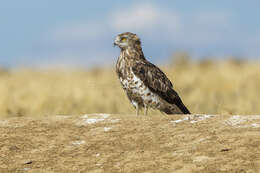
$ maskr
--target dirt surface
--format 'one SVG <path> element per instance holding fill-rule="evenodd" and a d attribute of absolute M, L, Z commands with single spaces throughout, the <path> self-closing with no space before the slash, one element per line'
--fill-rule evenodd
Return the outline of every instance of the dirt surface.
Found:
<path fill-rule="evenodd" d="M 166 116 L 162 115 L 154 116 L 118 115 L 99 114 L 75 116 L 56 116 L 38 119 L 32 118 L 12 118 L 0 120 L 0 172 L 25 173 L 53 173 L 60 172 L 64 173 L 81 172 L 97 173 L 108 172 L 161 172 L 187 173 L 192 172 L 204 173 L 202 172 L 251 173 L 260 172 L 260 115 L 241 116 L 223 115 L 214 115 Z"/>

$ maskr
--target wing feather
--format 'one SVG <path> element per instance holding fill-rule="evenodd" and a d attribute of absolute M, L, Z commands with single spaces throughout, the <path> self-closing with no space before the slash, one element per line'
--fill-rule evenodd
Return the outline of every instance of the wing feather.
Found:
<path fill-rule="evenodd" d="M 173 86 L 171 82 L 163 72 L 157 67 L 153 64 L 147 61 L 137 61 L 139 62 L 135 62 L 135 64 L 132 68 L 134 74 L 141 79 L 144 83 L 150 90 L 169 103 L 177 105 L 181 111 L 185 114 L 189 114 L 190 113 L 188 109 L 185 106 L 176 91 L 174 91 Z"/>

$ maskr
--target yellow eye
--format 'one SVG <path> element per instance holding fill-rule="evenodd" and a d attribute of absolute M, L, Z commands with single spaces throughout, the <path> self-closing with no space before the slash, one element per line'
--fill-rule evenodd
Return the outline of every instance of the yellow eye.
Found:
<path fill-rule="evenodd" d="M 125 42 L 127 40 L 124 36 L 121 40 L 123 42 Z"/>

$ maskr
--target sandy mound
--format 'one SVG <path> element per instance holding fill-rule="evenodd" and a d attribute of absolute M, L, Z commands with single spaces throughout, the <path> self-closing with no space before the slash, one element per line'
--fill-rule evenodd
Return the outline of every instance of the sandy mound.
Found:
<path fill-rule="evenodd" d="M 92 114 L 94 115 L 74 116 L 57 116 L 38 119 L 28 118 L 13 118 L 0 120 L 0 172 L 18 172 L 37 173 L 42 172 L 46 173 L 63 172 L 88 172 L 92 173 L 111 172 L 168 172 L 183 173 L 196 172 L 200 173 L 207 172 L 244 172 L 256 172 L 260 170 L 260 115 L 241 116 L 215 115 L 165 116 L 161 115 L 155 116 Z"/>

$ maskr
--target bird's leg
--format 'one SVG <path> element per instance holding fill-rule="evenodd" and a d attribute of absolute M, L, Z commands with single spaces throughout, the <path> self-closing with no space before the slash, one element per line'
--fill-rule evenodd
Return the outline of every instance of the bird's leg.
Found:
<path fill-rule="evenodd" d="M 138 117 L 139 113 L 139 108 L 137 104 L 136 109 L 136 114 Z"/>
<path fill-rule="evenodd" d="M 145 115 L 149 114 L 148 113 L 148 106 L 145 106 Z"/>

